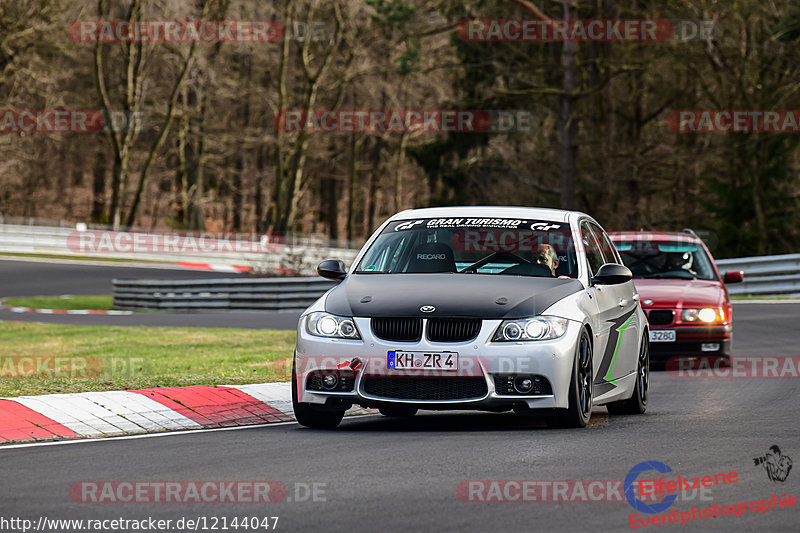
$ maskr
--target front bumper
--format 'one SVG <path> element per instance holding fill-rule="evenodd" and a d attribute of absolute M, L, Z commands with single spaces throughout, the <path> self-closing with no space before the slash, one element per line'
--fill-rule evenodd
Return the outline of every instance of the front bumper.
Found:
<path fill-rule="evenodd" d="M 374 336 L 370 326 L 370 319 L 356 317 L 355 321 L 361 335 L 361 340 L 332 339 L 313 336 L 306 332 L 301 319 L 298 331 L 295 367 L 299 402 L 339 408 L 352 404 L 368 407 L 379 407 L 383 405 L 410 405 L 424 409 L 459 409 L 501 411 L 516 408 L 539 409 L 567 408 L 569 388 L 576 344 L 583 324 L 570 321 L 565 334 L 556 340 L 516 342 L 493 342 L 489 341 L 502 320 L 483 320 L 478 336 L 467 342 L 431 342 L 423 335 L 419 342 L 401 342 L 387 341 Z M 387 352 L 397 350 L 429 353 L 458 352 L 459 367 L 457 371 L 427 370 L 396 370 L 387 368 Z M 343 390 L 322 391 L 316 378 L 329 372 L 337 372 L 351 381 L 344 384 Z M 539 379 L 537 387 L 530 394 L 521 394 L 509 387 L 509 377 L 528 376 Z M 361 360 L 361 366 L 354 372 L 346 364 L 355 358 Z"/>

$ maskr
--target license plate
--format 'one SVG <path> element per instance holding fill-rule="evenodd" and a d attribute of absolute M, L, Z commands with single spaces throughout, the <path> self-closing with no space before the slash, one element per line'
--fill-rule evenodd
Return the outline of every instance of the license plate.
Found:
<path fill-rule="evenodd" d="M 421 370 L 431 370 L 454 371 L 458 370 L 458 353 L 454 352 L 419 352 L 397 351 L 388 351 L 387 358 L 387 368 L 398 370 L 408 369 Z"/>
<path fill-rule="evenodd" d="M 650 342 L 676 342 L 676 334 L 675 330 L 650 330 L 649 333 L 650 338 Z"/>

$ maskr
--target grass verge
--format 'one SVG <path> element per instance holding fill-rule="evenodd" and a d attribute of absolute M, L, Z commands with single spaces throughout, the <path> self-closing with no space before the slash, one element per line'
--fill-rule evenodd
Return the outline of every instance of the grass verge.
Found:
<path fill-rule="evenodd" d="M 135 389 L 153 387 L 258 383 L 289 380 L 292 357 L 296 333 L 291 330 L 254 330 L 219 328 L 180 328 L 84 326 L 11 322 L 0 322 L 0 397 L 53 393 Z"/>
<path fill-rule="evenodd" d="M 62 296 L 20 297 L 7 298 L 3 300 L 3 305 L 8 306 L 42 309 L 83 310 L 112 310 L 113 297 L 110 295 L 93 295 L 87 296 L 83 295 L 77 296 L 65 295 Z"/>

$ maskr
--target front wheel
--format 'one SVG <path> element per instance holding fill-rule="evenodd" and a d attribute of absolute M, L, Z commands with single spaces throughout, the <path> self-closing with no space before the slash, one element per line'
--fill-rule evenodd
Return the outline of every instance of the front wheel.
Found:
<path fill-rule="evenodd" d="M 587 425 L 591 415 L 592 401 L 593 368 L 592 357 L 592 347 L 591 340 L 587 331 L 583 329 L 579 338 L 573 364 L 573 370 L 569 390 L 569 409 L 558 409 L 556 413 L 547 418 L 548 426 L 556 428 L 579 428 Z"/>
<path fill-rule="evenodd" d="M 320 429 L 332 429 L 337 427 L 343 418 L 345 411 L 341 410 L 323 411 L 308 403 L 303 403 L 298 401 L 298 391 L 295 364 L 293 359 L 292 378 L 292 399 L 294 414 L 297 421 L 300 425 L 311 428 Z"/>
<path fill-rule="evenodd" d="M 632 395 L 629 399 L 610 403 L 607 406 L 609 413 L 613 415 L 620 415 L 643 414 L 646 410 L 649 391 L 649 374 L 650 368 L 649 345 L 649 338 L 647 332 L 643 337 L 638 357 L 636 381 Z"/>

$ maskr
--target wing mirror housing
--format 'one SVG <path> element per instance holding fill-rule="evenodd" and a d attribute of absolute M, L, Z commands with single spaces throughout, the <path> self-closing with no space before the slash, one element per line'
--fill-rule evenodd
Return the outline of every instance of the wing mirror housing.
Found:
<path fill-rule="evenodd" d="M 623 265 L 612 263 L 606 263 L 600 267 L 595 275 L 591 280 L 591 285 L 615 285 L 625 283 L 633 279 L 632 273 L 628 268 Z"/>
<path fill-rule="evenodd" d="M 729 283 L 738 283 L 743 282 L 744 278 L 744 272 L 740 270 L 735 270 L 733 271 L 726 271 L 724 275 L 724 283 L 728 284 Z"/>
<path fill-rule="evenodd" d="M 343 260 L 333 259 L 323 260 L 318 266 L 317 271 L 319 275 L 325 278 L 335 280 L 342 280 L 347 274 Z"/>

